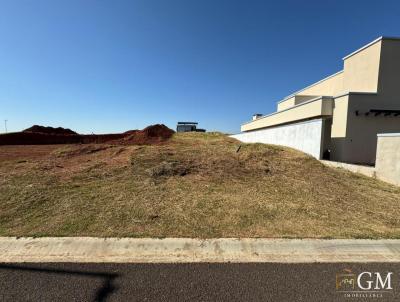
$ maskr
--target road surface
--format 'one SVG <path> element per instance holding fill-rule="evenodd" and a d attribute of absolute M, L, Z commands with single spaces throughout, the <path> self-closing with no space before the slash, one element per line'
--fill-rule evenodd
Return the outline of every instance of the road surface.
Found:
<path fill-rule="evenodd" d="M 322 264 L 234 263 L 142 264 L 51 263 L 2 263 L 0 267 L 0 301 L 400 301 L 400 285 L 399 281 L 400 263 L 334 263 Z M 392 272 L 392 290 L 375 293 L 376 297 L 349 298 L 342 292 L 336 291 L 336 274 L 344 272 L 342 271 L 359 273 L 364 271 L 385 273 Z"/>

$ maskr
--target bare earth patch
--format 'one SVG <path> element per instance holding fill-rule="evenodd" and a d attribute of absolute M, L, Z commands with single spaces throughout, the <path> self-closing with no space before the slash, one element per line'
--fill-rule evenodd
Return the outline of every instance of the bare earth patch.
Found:
<path fill-rule="evenodd" d="M 400 238 L 400 188 L 344 170 L 329 168 L 303 153 L 288 148 L 259 144 L 244 144 L 217 133 L 188 133 L 176 135 L 164 144 L 135 146 L 107 145 L 103 144 L 55 146 L 0 146 L 0 236 L 108 236 L 149 237 L 269 237 L 354 238 Z"/>

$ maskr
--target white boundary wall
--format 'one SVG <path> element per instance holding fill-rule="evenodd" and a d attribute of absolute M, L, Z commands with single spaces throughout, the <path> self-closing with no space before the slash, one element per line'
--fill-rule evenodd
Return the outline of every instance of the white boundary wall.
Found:
<path fill-rule="evenodd" d="M 309 154 L 318 159 L 322 157 L 323 124 L 323 119 L 317 119 L 309 121 L 301 122 L 292 124 L 274 127 L 231 135 L 230 137 L 237 139 L 245 143 L 262 143 L 280 145 L 294 148 Z"/>
<path fill-rule="evenodd" d="M 400 133 L 387 133 L 385 134 L 378 134 L 377 150 L 376 161 L 376 174 L 378 178 L 396 185 L 400 186 Z"/>

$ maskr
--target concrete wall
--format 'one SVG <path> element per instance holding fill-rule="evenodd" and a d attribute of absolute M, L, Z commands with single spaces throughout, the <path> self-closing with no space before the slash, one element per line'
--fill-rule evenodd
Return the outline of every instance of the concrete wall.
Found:
<path fill-rule="evenodd" d="M 360 173 L 370 177 L 374 177 L 392 184 L 400 186 L 400 133 L 386 133 L 382 134 L 377 134 L 376 162 L 375 167 L 350 164 L 340 162 L 321 160 L 322 163 L 329 166 L 343 168 L 356 173 Z"/>
<path fill-rule="evenodd" d="M 354 173 L 357 173 L 362 174 L 369 177 L 376 177 L 376 174 L 375 167 L 350 164 L 340 162 L 324 160 L 321 160 L 322 163 L 328 166 L 338 168 L 342 168 L 350 171 Z"/>
<path fill-rule="evenodd" d="M 246 143 L 261 143 L 281 145 L 300 150 L 313 156 L 318 159 L 320 159 L 323 152 L 322 148 L 323 142 L 323 129 L 324 119 L 316 119 L 310 121 L 302 122 L 271 128 L 263 129 L 232 135 L 232 137 Z"/>
<path fill-rule="evenodd" d="M 396 134 L 378 134 L 378 139 L 376 161 L 376 176 L 380 179 L 400 186 L 400 133 Z"/>

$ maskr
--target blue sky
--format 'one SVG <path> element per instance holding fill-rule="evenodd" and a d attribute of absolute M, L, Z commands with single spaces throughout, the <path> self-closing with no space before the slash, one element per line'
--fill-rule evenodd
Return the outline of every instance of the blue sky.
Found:
<path fill-rule="evenodd" d="M 126 0 L 65 0 L 0 0 L 0 120 L 8 119 L 8 131 L 18 131 L 35 124 L 67 127 L 82 133 L 107 133 L 142 128 L 149 124 L 162 123 L 174 128 L 177 121 L 198 121 L 206 129 L 233 133 L 239 131 L 240 124 L 250 119 L 253 113 L 268 113 L 275 110 L 276 101 L 309 84 L 342 69 L 342 57 L 382 35 L 400 36 L 400 1 L 301 1 L 167 0 Z"/>

